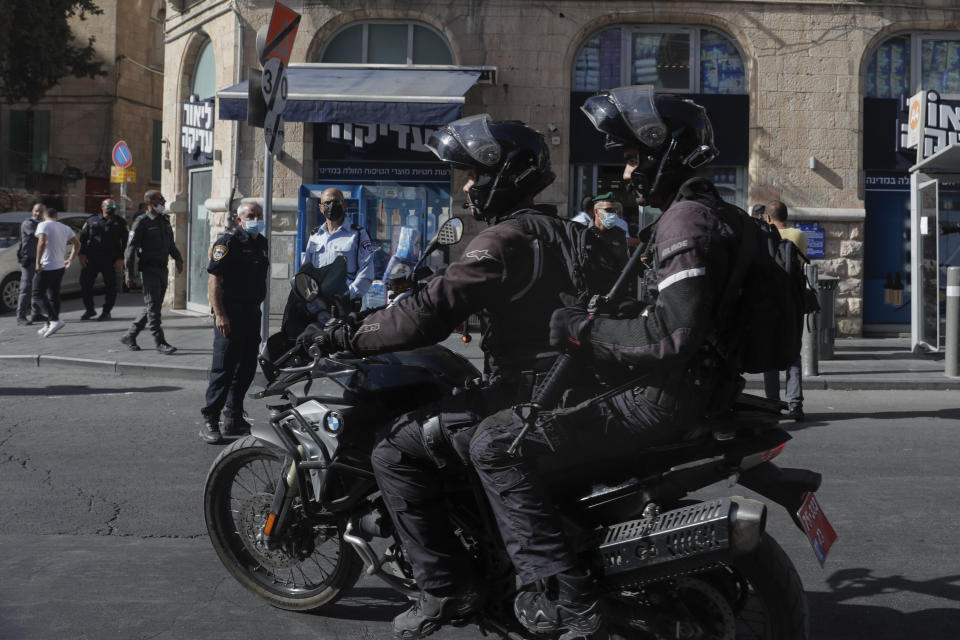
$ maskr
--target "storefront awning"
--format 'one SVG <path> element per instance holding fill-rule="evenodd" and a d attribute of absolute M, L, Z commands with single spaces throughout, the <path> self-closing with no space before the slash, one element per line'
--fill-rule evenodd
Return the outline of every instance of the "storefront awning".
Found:
<path fill-rule="evenodd" d="M 960 143 L 953 143 L 930 156 L 910 168 L 911 172 L 921 171 L 928 174 L 945 173 L 960 173 Z"/>
<path fill-rule="evenodd" d="M 465 94 L 482 75 L 490 75 L 495 70 L 491 67 L 380 65 L 294 63 L 287 69 L 288 95 L 283 118 L 289 122 L 352 122 L 419 125 L 444 124 L 459 117 Z M 248 82 L 245 81 L 218 92 L 220 120 L 247 120 Z"/>

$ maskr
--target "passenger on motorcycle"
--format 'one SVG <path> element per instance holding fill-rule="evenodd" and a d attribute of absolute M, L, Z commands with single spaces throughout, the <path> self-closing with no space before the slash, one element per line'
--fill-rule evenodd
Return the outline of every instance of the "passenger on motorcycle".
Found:
<path fill-rule="evenodd" d="M 452 529 L 441 499 L 442 474 L 465 470 L 470 438 L 479 420 L 530 395 L 536 373 L 549 366 L 555 354 L 549 347 L 549 320 L 551 312 L 562 305 L 560 293 L 576 293 L 560 251 L 542 233 L 539 238 L 530 232 L 530 226 L 553 229 L 557 237 L 569 223 L 558 218 L 554 207 L 533 205 L 533 197 L 553 182 L 548 149 L 542 135 L 519 122 L 495 122 L 486 113 L 461 119 L 441 128 L 426 144 L 442 161 L 467 173 L 463 191 L 475 219 L 491 224 L 471 241 L 460 258 L 418 292 L 366 317 L 359 327 L 338 326 L 319 337 L 320 347 L 329 351 L 346 350 L 361 356 L 412 348 L 442 341 L 471 314 L 484 313 L 487 319 L 481 345 L 485 355 L 485 382 L 480 386 L 443 400 L 438 406 L 408 414 L 396 422 L 371 454 L 376 478 L 422 593 L 420 601 L 394 619 L 395 635 L 403 639 L 423 637 L 450 620 L 467 616 L 481 607 L 482 589 L 469 555 Z"/>
<path fill-rule="evenodd" d="M 606 148 L 622 148 L 626 164 L 622 175 L 639 203 L 666 211 L 646 233 L 651 234 L 645 258 L 655 285 L 655 300 L 638 315 L 626 318 L 598 315 L 593 319 L 581 306 L 567 306 L 551 314 L 551 343 L 567 346 L 576 358 L 629 372 L 622 390 L 556 413 L 554 418 L 563 438 L 557 453 L 539 463 L 572 470 L 589 463 L 594 470 L 628 457 L 632 451 L 683 438 L 699 416 L 731 405 L 734 394 L 707 356 L 709 340 L 716 327 L 717 306 L 734 261 L 737 233 L 716 214 L 722 200 L 711 182 L 694 176 L 696 170 L 716 157 L 711 126 L 703 108 L 689 100 L 670 95 L 655 95 L 650 86 L 630 86 L 603 92 L 588 99 L 582 109 L 606 138 Z M 548 452 L 536 439 L 524 443 L 521 456 L 507 452 L 522 427 L 508 408 L 482 421 L 472 440 L 469 455 L 489 498 L 508 551 L 522 581 L 539 586 L 517 596 L 514 607 L 518 620 L 532 632 L 546 633 L 566 630 L 587 636 L 600 628 L 602 616 L 589 571 L 581 565 L 566 539 L 563 529 L 538 472 L 536 459 Z"/>

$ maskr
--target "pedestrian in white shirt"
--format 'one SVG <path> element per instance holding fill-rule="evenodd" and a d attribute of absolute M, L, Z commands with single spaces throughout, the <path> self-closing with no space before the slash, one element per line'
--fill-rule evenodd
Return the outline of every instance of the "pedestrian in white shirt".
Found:
<path fill-rule="evenodd" d="M 594 222 L 594 195 L 587 195 L 582 198 L 580 206 L 580 210 L 577 215 L 570 219 L 571 221 L 576 222 L 584 226 L 591 226 Z"/>
<path fill-rule="evenodd" d="M 65 270 L 79 251 L 80 244 L 71 228 L 57 221 L 57 211 L 49 208 L 44 211 L 44 221 L 37 226 L 35 234 L 37 238 L 36 273 L 33 285 L 39 296 L 40 307 L 49 320 L 37 333 L 43 337 L 48 337 L 63 327 L 64 323 L 59 319 L 60 299 L 60 287 Z M 71 246 L 70 254 L 65 258 L 67 244 Z"/>

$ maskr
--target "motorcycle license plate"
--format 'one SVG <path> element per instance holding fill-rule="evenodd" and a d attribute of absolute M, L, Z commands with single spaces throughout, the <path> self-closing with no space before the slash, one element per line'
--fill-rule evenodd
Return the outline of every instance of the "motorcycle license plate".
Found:
<path fill-rule="evenodd" d="M 797 513 L 797 515 L 818 559 L 819 563 L 823 566 L 830 548 L 837 539 L 837 535 L 820 506 L 814 493 L 809 492 Z"/>

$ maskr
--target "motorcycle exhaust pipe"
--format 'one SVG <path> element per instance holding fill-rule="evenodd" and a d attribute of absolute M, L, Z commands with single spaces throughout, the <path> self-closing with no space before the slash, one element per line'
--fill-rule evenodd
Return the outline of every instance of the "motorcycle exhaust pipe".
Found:
<path fill-rule="evenodd" d="M 737 555 L 749 553 L 760 543 L 765 529 L 766 507 L 762 502 L 737 496 L 710 500 L 659 514 L 648 508 L 644 518 L 612 525 L 606 529 L 603 543 L 598 547 L 600 572 L 603 577 L 638 584 L 708 569 Z"/>

